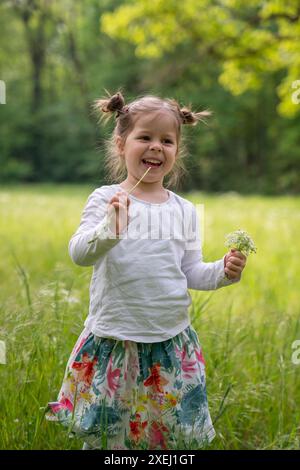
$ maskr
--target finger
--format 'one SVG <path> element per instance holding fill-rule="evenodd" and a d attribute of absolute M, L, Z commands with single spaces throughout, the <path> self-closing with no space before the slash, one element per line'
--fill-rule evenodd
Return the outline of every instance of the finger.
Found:
<path fill-rule="evenodd" d="M 239 266 L 243 267 L 241 268 L 245 267 L 246 263 L 246 260 L 241 259 L 240 261 L 239 259 Z"/>
<path fill-rule="evenodd" d="M 114 202 L 110 205 L 114 208 L 119 211 L 121 210 L 126 211 L 127 207 L 125 205 L 118 201 Z"/>
<path fill-rule="evenodd" d="M 227 268 L 225 268 L 225 272 L 227 276 L 231 279 L 235 277 L 236 275 L 236 273 L 235 273 L 229 269 Z"/>
<path fill-rule="evenodd" d="M 121 195 L 117 197 L 111 202 L 117 202 L 127 207 L 129 204 L 129 200 L 126 195 Z"/>
<path fill-rule="evenodd" d="M 231 265 L 237 264 L 237 266 L 240 262 L 241 261 L 237 258 L 229 257 L 227 260 L 226 266 L 233 266 Z"/>
<path fill-rule="evenodd" d="M 235 273 L 238 272 L 242 271 L 241 270 L 241 267 L 233 264 L 232 263 L 228 263 L 226 267 L 227 268 L 231 271 Z"/>
<path fill-rule="evenodd" d="M 243 265 L 243 261 L 239 258 L 235 258 L 231 257 L 227 259 L 226 267 L 230 268 L 234 268 L 238 267 L 239 268 Z"/>
<path fill-rule="evenodd" d="M 110 203 L 112 203 L 112 202 L 121 200 L 122 196 L 117 194 L 115 195 L 111 198 Z"/>
<path fill-rule="evenodd" d="M 228 258 L 228 262 L 230 262 L 235 265 L 242 266 L 244 266 L 246 262 L 244 259 L 236 257 L 232 257 L 232 256 Z"/>
<path fill-rule="evenodd" d="M 230 279 L 235 279 L 240 277 L 241 276 L 241 272 L 236 272 L 226 268 L 225 271 L 225 272 L 229 278 Z"/>
<path fill-rule="evenodd" d="M 111 198 L 108 204 L 110 205 L 115 202 L 118 202 L 119 200 L 117 196 L 113 196 L 113 198 Z"/>
<path fill-rule="evenodd" d="M 246 256 L 239 251 L 235 251 L 234 254 L 234 256 L 244 260 L 248 259 L 246 257 Z"/>

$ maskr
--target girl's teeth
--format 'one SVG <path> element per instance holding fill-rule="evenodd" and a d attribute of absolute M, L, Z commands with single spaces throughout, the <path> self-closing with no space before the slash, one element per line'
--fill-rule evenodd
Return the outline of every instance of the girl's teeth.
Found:
<path fill-rule="evenodd" d="M 153 162 L 155 161 L 151 161 L 143 160 L 143 163 L 150 165 L 160 166 L 161 164 L 161 162 L 157 161 Z"/>

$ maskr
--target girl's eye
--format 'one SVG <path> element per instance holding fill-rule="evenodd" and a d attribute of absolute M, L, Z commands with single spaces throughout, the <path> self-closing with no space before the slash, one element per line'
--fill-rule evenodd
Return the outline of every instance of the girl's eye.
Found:
<path fill-rule="evenodd" d="M 143 136 L 139 136 L 138 139 L 141 140 L 149 141 L 150 139 L 150 137 L 146 135 L 141 135 Z M 173 144 L 173 141 L 169 139 L 163 139 L 163 143 L 169 144 Z"/>

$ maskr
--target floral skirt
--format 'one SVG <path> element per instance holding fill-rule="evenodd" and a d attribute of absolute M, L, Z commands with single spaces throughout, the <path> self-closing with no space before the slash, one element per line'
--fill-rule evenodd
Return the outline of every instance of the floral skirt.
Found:
<path fill-rule="evenodd" d="M 78 339 L 68 362 L 62 386 L 57 401 L 48 403 L 46 418 L 60 423 L 68 428 L 69 432 L 83 438 L 88 448 L 99 449 L 196 449 L 210 442 L 216 436 L 209 413 L 206 393 L 204 359 L 195 330 L 190 326 L 174 337 L 159 343 L 142 343 L 98 337 L 85 328 Z"/>

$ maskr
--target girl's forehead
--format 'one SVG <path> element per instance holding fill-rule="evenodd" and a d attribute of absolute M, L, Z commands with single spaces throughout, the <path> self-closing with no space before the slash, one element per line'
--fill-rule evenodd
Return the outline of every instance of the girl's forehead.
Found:
<path fill-rule="evenodd" d="M 165 111 L 157 111 L 146 113 L 141 114 L 137 116 L 134 125 L 134 129 L 140 128 L 154 129 L 159 129 L 163 131 L 174 132 L 177 134 L 178 130 L 178 125 L 174 116 L 170 112 L 163 110 Z"/>

